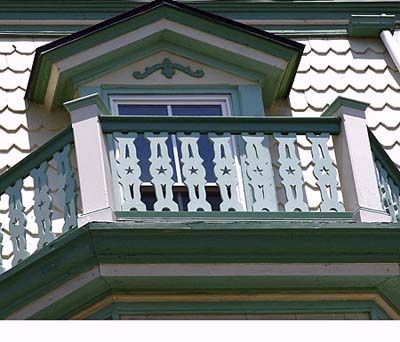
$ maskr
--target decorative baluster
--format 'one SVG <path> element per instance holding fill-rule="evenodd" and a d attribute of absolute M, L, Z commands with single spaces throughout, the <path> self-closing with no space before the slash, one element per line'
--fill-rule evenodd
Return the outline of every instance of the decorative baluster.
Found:
<path fill-rule="evenodd" d="M 314 165 L 313 173 L 317 180 L 317 184 L 320 190 L 322 201 L 320 208 L 322 212 L 334 211 L 339 212 L 344 211 L 344 206 L 338 201 L 338 191 L 337 187 L 338 183 L 337 178 L 337 173 L 332 160 L 330 157 L 327 144 L 329 139 L 329 134 L 325 133 L 318 135 L 309 132 L 306 136 L 308 141 L 312 143 L 312 153 Z"/>
<path fill-rule="evenodd" d="M 200 133 L 194 133 L 187 135 L 183 133 L 178 133 L 177 136 L 181 142 L 182 162 L 183 164 L 182 171 L 186 186 L 188 187 L 189 196 L 188 211 L 211 211 L 211 206 L 206 199 L 206 191 L 205 187 L 206 183 L 206 171 L 202 164 L 202 160 L 200 156 L 197 142 L 200 136 Z"/>
<path fill-rule="evenodd" d="M 390 190 L 391 197 L 391 201 L 393 205 L 393 209 L 394 213 L 393 220 L 396 222 L 400 222 L 400 192 L 399 187 L 396 186 L 391 177 L 388 178 L 388 183 Z"/>
<path fill-rule="evenodd" d="M 252 211 L 278 211 L 275 185 L 270 152 L 268 146 L 268 142 L 263 134 L 250 135 L 245 133 L 241 136 L 246 143 L 246 157 L 245 161 L 246 169 L 247 183 L 252 190 L 253 198 Z"/>
<path fill-rule="evenodd" d="M 46 244 L 54 240 L 55 236 L 52 232 L 52 217 L 53 213 L 51 209 L 52 205 L 52 199 L 50 195 L 50 189 L 49 189 L 47 173 L 48 167 L 48 162 L 46 161 L 41 163 L 40 167 L 32 170 L 30 174 L 33 179 L 34 183 L 34 206 L 35 220 L 38 226 L 39 240 L 38 244 L 38 248 L 42 248 Z"/>
<path fill-rule="evenodd" d="M 130 133 L 126 134 L 118 133 L 114 133 L 114 139 L 118 142 L 119 158 L 117 168 L 118 181 L 122 188 L 123 194 L 123 201 L 121 206 L 123 210 L 128 210 L 146 211 L 146 205 L 141 201 L 140 186 L 141 182 L 140 178 L 141 174 L 141 170 L 138 163 L 139 161 L 137 157 L 136 150 L 134 142 L 137 137 L 137 133 Z"/>
<path fill-rule="evenodd" d="M 173 174 L 173 169 L 171 165 L 171 160 L 168 154 L 167 141 L 169 133 L 163 132 L 159 134 L 147 133 L 144 136 L 149 140 L 150 144 L 151 155 L 149 160 L 151 164 L 150 167 L 150 173 L 152 177 L 152 183 L 155 188 L 156 196 L 157 200 L 154 205 L 155 211 L 179 211 L 178 205 L 173 199 L 173 191 L 172 187 L 174 183 L 172 178 Z"/>
<path fill-rule="evenodd" d="M 222 135 L 213 134 L 209 133 L 209 139 L 213 142 L 215 155 L 214 162 L 214 172 L 217 179 L 217 184 L 219 188 L 222 199 L 222 202 L 220 206 L 220 211 L 244 211 L 243 204 L 239 201 L 239 191 L 238 176 L 236 170 L 235 160 L 232 151 L 230 134 L 226 133 Z"/>
<path fill-rule="evenodd" d="M 21 192 L 22 188 L 22 181 L 20 178 L 14 185 L 7 188 L 6 192 L 9 197 L 9 230 L 12 243 L 13 247 L 13 255 L 12 266 L 16 265 L 30 255 L 27 250 L 26 232 L 25 230 L 26 228 L 27 222 L 22 201 L 22 196 Z"/>
<path fill-rule="evenodd" d="M 2 245 L 3 239 L 3 234 L 1 230 L 2 225 L 0 222 L 0 274 L 2 274 L 5 270 L 3 266 L 3 259 L 2 255 L 3 249 L 3 243 Z"/>
<path fill-rule="evenodd" d="M 395 212 L 388 182 L 388 176 L 386 171 L 378 160 L 376 160 L 375 163 L 377 172 L 379 188 L 381 195 L 382 204 L 385 211 L 393 218 L 395 217 Z"/>
<path fill-rule="evenodd" d="M 69 154 L 70 156 L 71 146 L 67 144 L 62 151 L 56 153 L 53 157 L 57 164 L 58 186 L 61 196 L 64 200 L 64 223 L 62 231 L 65 232 L 72 228 L 77 226 L 76 196 L 75 187 L 75 181 L 71 164 Z"/>
<path fill-rule="evenodd" d="M 295 148 L 296 134 L 294 133 L 283 134 L 275 132 L 274 137 L 279 142 L 279 157 L 278 161 L 280 164 L 279 173 L 281 177 L 283 186 L 284 186 L 287 199 L 287 203 L 285 205 L 285 211 L 309 211 L 308 206 L 304 201 L 303 180 L 302 171 L 300 166 L 300 162 L 296 154 Z"/>

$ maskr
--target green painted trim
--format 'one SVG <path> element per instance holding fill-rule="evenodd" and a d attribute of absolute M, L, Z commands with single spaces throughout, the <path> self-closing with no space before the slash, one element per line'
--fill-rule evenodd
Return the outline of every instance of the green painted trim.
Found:
<path fill-rule="evenodd" d="M 93 94 L 78 98 L 64 103 L 64 107 L 68 110 L 67 111 L 71 113 L 73 111 L 78 110 L 82 108 L 90 106 L 95 105 L 97 106 L 102 115 L 110 115 L 109 109 L 103 101 L 101 97 L 98 93 L 94 93 L 96 94 Z"/>
<path fill-rule="evenodd" d="M 348 107 L 364 111 L 368 108 L 369 104 L 359 101 L 339 96 L 332 103 L 321 115 L 321 117 L 328 117 L 335 116 L 340 107 Z"/>
<path fill-rule="evenodd" d="M 394 30 L 396 26 L 396 16 L 394 15 L 383 14 L 375 15 L 356 15 L 352 14 L 349 21 L 348 30 L 349 36 L 354 37 L 379 37 L 380 33 L 384 30 Z"/>
<path fill-rule="evenodd" d="M 0 276 L 0 318 L 4 318 L 12 312 L 54 289 L 71 279 L 101 263 L 117 264 L 122 263 L 151 263 L 226 262 L 230 263 L 257 262 L 315 262 L 319 263 L 340 262 L 352 263 L 367 262 L 400 262 L 400 224 L 388 223 L 365 224 L 345 222 L 266 222 L 236 221 L 216 222 L 204 219 L 190 223 L 168 223 L 160 221 L 157 228 L 150 229 L 145 222 L 91 223 L 81 228 L 69 231 Z M 379 287 L 389 281 L 400 286 L 400 277 L 377 276 L 315 277 L 299 276 L 301 277 L 284 276 L 282 277 L 232 277 L 217 278 L 169 279 L 157 277 L 130 278 L 126 279 L 128 288 L 135 291 L 156 291 L 201 289 L 206 292 L 211 290 L 226 291 L 237 290 L 256 291 L 262 289 L 331 290 L 350 289 L 357 292 L 378 287 L 384 295 L 387 288 Z M 120 288 L 122 279 L 104 278 L 88 284 L 92 290 L 83 289 L 85 297 L 74 298 L 80 305 L 84 305 L 90 300 L 94 300 L 113 288 Z M 73 309 L 65 303 L 71 303 L 74 295 L 64 299 L 63 310 L 65 315 Z M 54 317 L 54 312 L 50 306 L 47 318 Z M 269 229 L 279 224 L 282 229 Z M 154 218 L 152 225 L 158 223 Z M 194 225 L 200 229 L 192 229 Z M 390 300 L 392 294 L 388 292 Z M 241 225 L 243 229 L 237 229 Z"/>
<path fill-rule="evenodd" d="M 368 133 L 372 151 L 374 158 L 380 161 L 382 165 L 395 184 L 400 188 L 400 171 L 396 165 L 389 156 L 383 147 L 369 128 L 368 129 Z"/>
<path fill-rule="evenodd" d="M 339 313 L 348 313 L 361 312 L 369 314 L 370 319 L 381 319 L 390 320 L 389 316 L 375 303 L 371 301 L 325 301 L 321 302 L 313 301 L 298 301 L 288 302 L 266 301 L 259 301 L 255 302 L 209 302 L 205 303 L 197 302 L 190 302 L 132 303 L 114 303 L 100 310 L 88 318 L 90 320 L 101 320 L 110 317 L 114 314 L 115 319 L 119 319 L 123 315 L 130 315 L 173 314 L 222 314 L 226 315 L 235 314 L 304 314 Z M 380 317 L 376 317 L 376 311 L 380 311 Z"/>
<path fill-rule="evenodd" d="M 232 108 L 232 115 L 235 116 L 245 115 L 247 114 L 242 112 L 242 108 L 248 105 L 250 109 L 254 105 L 247 102 L 248 97 L 241 94 L 242 88 L 234 86 L 218 85 L 214 85 L 184 86 L 180 85 L 162 86 L 132 86 L 110 85 L 104 85 L 100 87 L 85 87 L 83 86 L 79 88 L 81 93 L 84 94 L 95 92 L 100 90 L 101 95 L 105 103 L 109 104 L 109 100 L 110 96 L 116 96 L 120 95 L 124 96 L 135 95 L 221 95 L 230 97 Z M 262 98 L 258 98 L 258 102 L 262 105 Z"/>
<path fill-rule="evenodd" d="M 206 212 L 144 212 L 122 211 L 116 211 L 115 213 L 117 220 L 124 221 L 143 219 L 157 219 L 166 220 L 170 219 L 181 220 L 200 220 L 204 219 L 213 220 L 222 220 L 239 221 L 243 220 L 254 221 L 286 221 L 298 221 L 296 222 L 313 220 L 322 221 L 338 221 L 343 220 L 353 222 L 353 212 L 268 212 L 214 212 L 210 213 Z"/>
<path fill-rule="evenodd" d="M 294 132 L 299 134 L 314 133 L 321 133 L 340 134 L 340 118 L 332 117 L 330 118 L 326 117 L 322 118 L 264 117 L 243 116 L 239 117 L 179 117 L 143 116 L 102 116 L 100 119 L 104 133 L 123 132 L 168 132 L 172 133 L 181 132 L 190 132 L 194 130 L 201 133 L 215 132 L 216 133 L 224 133 L 229 132 L 233 134 L 239 134 L 243 132 L 272 134 L 277 132 L 286 133 Z"/>
<path fill-rule="evenodd" d="M 52 159 L 53 155 L 69 144 L 73 143 L 73 135 L 72 128 L 68 127 L 45 143 L 27 156 L 4 173 L 0 175 L 0 194 L 4 193 L 7 188 L 15 183 L 19 179 L 27 177 L 32 169 L 36 168 L 44 161 Z"/>
<path fill-rule="evenodd" d="M 261 18 L 286 19 L 290 13 L 290 18 L 299 19 L 313 19 L 317 18 L 334 19 L 348 19 L 348 14 L 368 14 L 387 13 L 400 14 L 399 4 L 394 1 L 346 1 L 340 2 L 334 1 L 330 2 L 322 1 L 272 1 L 268 0 L 246 1 L 226 0 L 222 1 L 198 1 L 184 0 L 180 2 L 189 4 L 194 7 L 236 19 L 257 19 Z M 127 10 L 139 7 L 144 2 L 123 0 L 103 0 L 92 2 L 81 0 L 74 0 L 73 4 L 57 0 L 53 1 L 43 0 L 21 0 L 17 2 L 10 0 L 2 0 L 2 10 L 0 18 L 25 20 L 34 19 L 40 20 L 52 18 L 57 19 L 94 19 L 103 20 Z"/>
<path fill-rule="evenodd" d="M 172 79 L 175 74 L 177 69 L 178 70 L 192 77 L 197 78 L 202 78 L 204 75 L 204 71 L 200 69 L 193 71 L 190 66 L 184 66 L 178 63 L 172 63 L 169 58 L 165 58 L 161 63 L 155 64 L 149 67 L 146 67 L 143 72 L 137 71 L 133 71 L 132 76 L 136 79 L 143 79 L 147 77 L 156 71 L 161 70 L 161 74 L 165 76 L 168 79 Z"/>

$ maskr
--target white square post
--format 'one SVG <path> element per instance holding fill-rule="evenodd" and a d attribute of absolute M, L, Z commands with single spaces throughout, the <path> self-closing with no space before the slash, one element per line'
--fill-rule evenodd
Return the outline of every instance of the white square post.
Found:
<path fill-rule="evenodd" d="M 78 227 L 90 222 L 97 221 L 110 222 L 115 221 L 114 209 L 114 200 L 112 184 L 112 179 L 107 149 L 104 135 L 99 120 L 99 115 L 106 115 L 110 113 L 98 94 L 94 94 L 83 97 L 64 103 L 65 108 L 70 112 L 74 137 L 78 168 L 80 189 L 83 213 L 78 218 Z"/>
<path fill-rule="evenodd" d="M 333 136 L 333 140 L 344 203 L 346 210 L 354 212 L 354 219 L 359 222 L 390 222 L 391 218 L 383 209 L 380 196 L 371 147 L 368 135 L 365 113 L 368 104 L 361 102 L 341 97 L 338 97 L 321 116 L 336 116 L 341 118 L 341 131 L 339 135 Z"/>

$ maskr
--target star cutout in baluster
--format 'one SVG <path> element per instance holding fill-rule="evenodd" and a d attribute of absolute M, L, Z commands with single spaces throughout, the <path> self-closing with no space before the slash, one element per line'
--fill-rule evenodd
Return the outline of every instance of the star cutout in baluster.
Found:
<path fill-rule="evenodd" d="M 258 165 L 257 168 L 254 170 L 252 171 L 259 173 L 262 177 L 263 173 L 263 169 L 260 169 Z"/>
<path fill-rule="evenodd" d="M 323 176 L 328 175 L 329 175 L 329 169 L 328 169 L 324 166 L 321 170 L 320 168 L 321 173 Z"/>
<path fill-rule="evenodd" d="M 165 167 L 164 169 L 162 165 L 160 168 L 156 169 L 158 172 L 158 174 L 165 174 L 165 170 L 166 172 L 167 170 Z"/>
<path fill-rule="evenodd" d="M 290 165 L 289 168 L 285 171 L 289 174 L 287 175 L 294 175 L 295 171 L 295 169 L 293 169 Z"/>
<path fill-rule="evenodd" d="M 197 174 L 198 170 L 199 169 L 197 169 L 192 166 L 189 170 L 191 174 Z"/>
<path fill-rule="evenodd" d="M 228 174 L 229 175 L 231 171 L 231 169 L 228 169 L 225 165 L 224 169 L 220 169 L 223 173 L 223 175 Z"/>
<path fill-rule="evenodd" d="M 130 166 L 126 169 L 124 170 L 128 173 L 126 174 L 133 174 L 133 170 Z"/>

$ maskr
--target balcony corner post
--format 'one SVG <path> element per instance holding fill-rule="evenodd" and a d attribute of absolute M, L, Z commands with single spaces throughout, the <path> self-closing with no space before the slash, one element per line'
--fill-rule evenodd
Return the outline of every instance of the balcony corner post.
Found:
<path fill-rule="evenodd" d="M 95 221 L 110 222 L 115 221 L 114 210 L 115 212 L 111 172 L 108 157 L 108 153 L 104 136 L 99 120 L 99 115 L 105 115 L 109 114 L 108 110 L 104 103 L 98 94 L 92 94 L 64 103 L 65 109 L 70 113 L 74 137 L 78 169 L 80 190 L 81 195 L 83 212 L 78 218 L 78 226 L 82 226 L 87 223 Z"/>
<path fill-rule="evenodd" d="M 369 104 L 341 97 L 338 97 L 321 116 L 336 116 L 341 118 L 341 133 L 333 137 L 334 145 L 344 204 L 347 211 L 352 211 L 354 219 L 359 222 L 390 222 L 391 218 L 383 209 L 380 196 L 366 122 L 365 111 Z"/>

